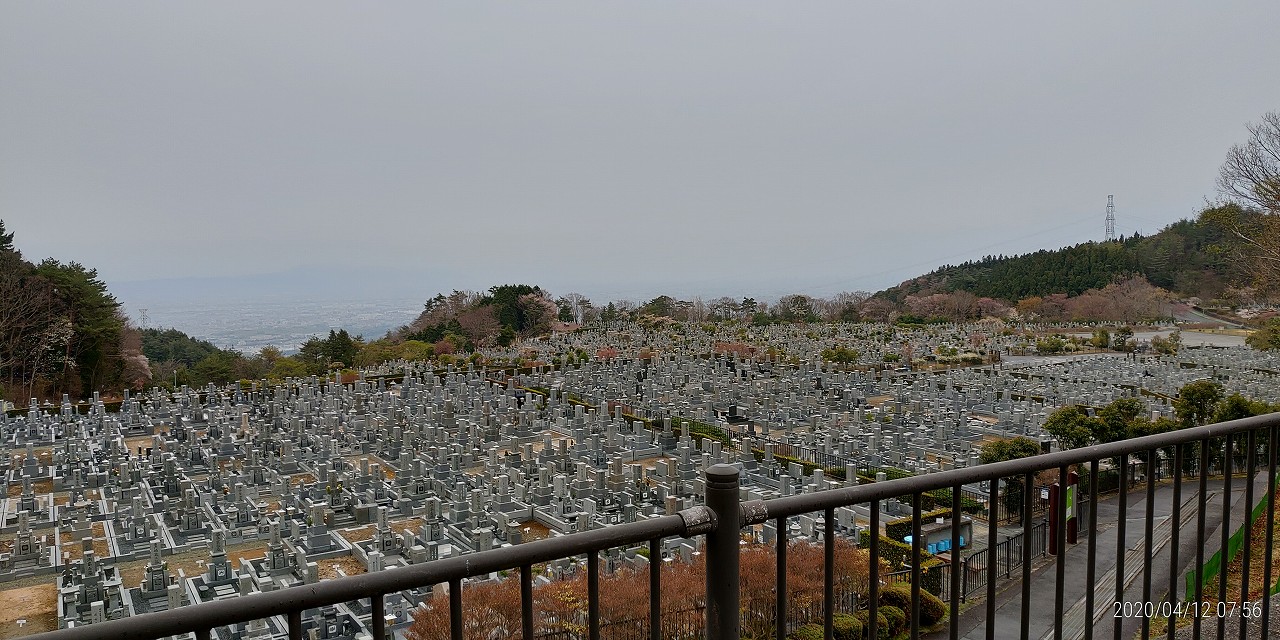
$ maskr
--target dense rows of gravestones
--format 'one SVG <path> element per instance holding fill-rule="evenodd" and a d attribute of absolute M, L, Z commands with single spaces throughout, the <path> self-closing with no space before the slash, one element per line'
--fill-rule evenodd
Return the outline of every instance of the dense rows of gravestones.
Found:
<path fill-rule="evenodd" d="M 578 332 L 525 343 L 496 355 L 527 357 L 546 363 L 523 369 L 487 369 L 470 363 L 435 370 L 422 363 L 390 363 L 364 371 L 347 385 L 335 377 L 130 395 L 111 413 L 98 397 L 82 411 L 66 400 L 52 413 L 34 405 L 3 420 L 4 455 L 0 463 L 10 491 L 0 504 L 0 533 L 9 544 L 0 557 L 0 582 L 41 575 L 58 584 L 57 618 L 66 627 L 320 581 L 323 566 L 337 559 L 354 560 L 362 571 L 380 570 L 677 512 L 701 502 L 703 469 L 718 462 L 740 466 L 745 499 L 767 499 L 904 473 L 919 474 L 973 465 L 983 439 L 1021 435 L 1042 439 L 1040 424 L 1054 408 L 1073 403 L 1097 408 L 1119 397 L 1142 397 L 1153 414 L 1172 414 L 1170 395 L 1186 382 L 1212 377 L 1231 391 L 1272 402 L 1280 400 L 1280 357 L 1242 349 L 1187 349 L 1173 357 L 1113 355 L 1030 366 L 999 364 L 926 371 L 874 366 L 890 354 L 926 354 L 951 345 L 1006 353 L 1025 338 L 988 325 L 944 326 L 912 331 L 877 325 L 728 329 L 685 326 L 658 328 L 629 327 Z M 354 638 L 367 632 L 371 612 L 356 603 L 308 611 L 303 621 L 316 638 Z M 388 596 L 390 628 L 401 629 L 431 590 L 426 588 Z M 863 506 L 837 510 L 837 533 L 857 537 L 869 514 Z M 263 638 L 283 635 L 282 620 L 265 620 L 225 631 L 234 637 Z M 601 558 L 604 571 L 648 563 L 635 549 L 613 549 Z M 787 536 L 813 538 L 822 532 L 821 514 L 794 518 Z M 858 350 L 863 363 L 833 365 L 818 355 L 837 344 Z M 698 540 L 666 539 L 664 556 L 686 559 L 697 550 Z M 194 552 L 201 556 L 200 571 L 171 570 L 166 559 Z M 576 570 L 573 560 L 550 563 L 543 582 Z M 141 581 L 126 585 L 120 566 L 145 563 Z M 893 500 L 884 502 L 885 520 L 907 512 Z M 777 534 L 771 522 L 752 533 L 769 543 Z M 568 353 L 588 354 L 572 364 L 550 364 Z M 233 559 L 228 551 L 248 547 L 258 555 Z"/>

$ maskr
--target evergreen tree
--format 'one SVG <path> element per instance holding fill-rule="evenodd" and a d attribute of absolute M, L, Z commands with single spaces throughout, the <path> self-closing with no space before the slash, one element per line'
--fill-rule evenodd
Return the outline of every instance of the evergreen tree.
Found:
<path fill-rule="evenodd" d="M 4 221 L 0 218 L 0 251 L 14 251 L 13 242 L 14 232 L 5 233 L 5 228 Z"/>

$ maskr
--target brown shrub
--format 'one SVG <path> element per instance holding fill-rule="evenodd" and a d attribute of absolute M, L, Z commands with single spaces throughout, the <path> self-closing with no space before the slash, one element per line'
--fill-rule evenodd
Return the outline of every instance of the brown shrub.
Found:
<path fill-rule="evenodd" d="M 704 626 L 705 596 L 705 555 L 697 554 L 692 562 L 660 561 L 662 576 L 663 637 L 682 637 L 699 634 Z M 463 587 L 464 639 L 469 640 L 489 640 L 495 637 L 519 636 L 521 625 L 518 571 L 506 579 Z M 649 570 L 621 569 L 612 575 L 600 575 L 600 616 L 605 636 L 647 637 L 649 624 Z M 776 553 L 773 545 L 744 545 L 740 559 L 743 638 L 771 637 L 776 619 Z M 571 576 L 535 588 L 533 596 L 535 635 L 585 637 L 588 622 L 586 570 L 579 570 Z M 788 618 L 797 624 L 822 620 L 823 579 L 823 547 L 796 541 L 788 546 L 787 561 Z M 836 542 L 836 595 L 864 592 L 867 586 L 867 552 L 840 538 Z M 449 598 L 441 592 L 418 611 L 406 637 L 410 640 L 443 640 L 449 637 Z"/>

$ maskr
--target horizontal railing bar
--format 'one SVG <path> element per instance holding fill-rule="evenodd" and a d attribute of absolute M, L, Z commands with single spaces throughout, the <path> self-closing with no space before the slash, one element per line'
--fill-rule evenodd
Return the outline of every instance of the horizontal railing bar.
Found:
<path fill-rule="evenodd" d="M 670 515 L 475 553 L 465 554 L 429 562 L 272 591 L 204 603 L 193 606 L 33 635 L 31 640 L 144 640 L 187 633 L 203 628 L 221 627 L 248 620 L 267 618 L 295 611 L 359 600 L 375 594 L 386 594 L 558 559 L 634 543 L 646 543 L 655 538 L 701 534 L 714 527 L 714 516 L 708 508 L 700 506 Z"/>
<path fill-rule="evenodd" d="M 1186 443 L 1197 442 L 1255 429 L 1280 426 L 1280 413 L 1268 414 L 1114 442 L 1032 456 L 1024 458 L 840 488 L 746 503 L 742 507 L 742 525 L 762 523 L 769 520 L 855 504 L 881 500 L 968 484 L 1037 472 L 1066 465 L 1077 464 Z"/>

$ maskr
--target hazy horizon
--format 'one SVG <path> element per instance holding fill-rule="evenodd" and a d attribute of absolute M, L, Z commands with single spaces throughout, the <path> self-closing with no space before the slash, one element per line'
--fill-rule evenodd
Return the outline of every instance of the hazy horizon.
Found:
<path fill-rule="evenodd" d="M 1280 43 L 1261 29 L 1280 15 L 1275 3 L 1095 2 L 1042 6 L 987 2 L 919 7 L 855 3 L 610 4 L 575 2 L 524 4 L 163 3 L 122 1 L 108 4 L 6 3 L 0 12 L 0 215 L 26 257 L 76 261 L 95 268 L 136 318 L 140 290 L 168 286 L 207 298 L 233 282 L 264 283 L 270 296 L 424 299 L 438 292 L 523 282 L 600 299 L 646 300 L 660 294 L 773 298 L 796 292 L 825 297 L 844 290 L 879 290 L 945 263 L 1102 240 L 1107 195 L 1115 194 L 1119 233 L 1153 233 L 1217 198 L 1213 179 L 1229 147 L 1246 138 L 1245 124 L 1280 106 L 1280 85 L 1262 79 L 1248 61 L 1280 58 Z"/>

